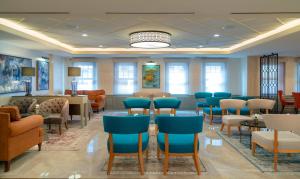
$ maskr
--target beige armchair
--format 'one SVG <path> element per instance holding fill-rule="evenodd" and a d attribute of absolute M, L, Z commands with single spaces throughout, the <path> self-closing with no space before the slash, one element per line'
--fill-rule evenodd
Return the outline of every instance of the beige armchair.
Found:
<path fill-rule="evenodd" d="M 259 112 L 260 110 L 264 110 L 265 114 L 268 114 L 273 108 L 276 102 L 274 101 L 276 100 L 264 99 L 251 99 L 247 101 L 247 105 L 250 111 L 250 115 L 251 115 L 258 111 Z"/>
<path fill-rule="evenodd" d="M 49 125 L 49 129 L 51 129 L 51 124 L 58 124 L 59 126 L 59 134 L 61 135 L 62 133 L 61 124 L 64 124 L 66 129 L 68 129 L 68 125 L 67 124 L 69 117 L 69 103 L 67 99 L 65 98 L 53 98 L 55 99 L 50 99 L 41 103 L 39 109 L 41 114 L 44 115 L 44 123 Z"/>
<path fill-rule="evenodd" d="M 266 150 L 274 153 L 274 168 L 275 172 L 277 171 L 278 153 L 288 153 L 286 154 L 295 153 L 300 153 L 300 135 L 295 132 L 300 132 L 300 115 L 296 114 L 266 114 L 268 115 L 263 115 L 263 119 L 268 129 L 271 129 L 271 131 L 256 131 L 252 132 L 252 154 L 255 155 L 256 149 L 257 144 L 262 147 Z"/>
<path fill-rule="evenodd" d="M 220 100 L 220 106 L 222 109 L 222 125 L 220 130 L 223 131 L 224 127 L 227 126 L 227 133 L 229 137 L 231 134 L 231 127 L 238 127 L 239 132 L 241 130 L 240 126 L 240 122 L 244 120 L 247 120 L 252 119 L 248 116 L 246 116 L 240 115 L 240 110 L 245 107 L 246 103 L 246 101 L 237 99 L 222 99 L 224 100 Z M 236 115 L 227 115 L 228 113 L 228 109 L 232 109 L 230 108 L 236 109 Z"/>

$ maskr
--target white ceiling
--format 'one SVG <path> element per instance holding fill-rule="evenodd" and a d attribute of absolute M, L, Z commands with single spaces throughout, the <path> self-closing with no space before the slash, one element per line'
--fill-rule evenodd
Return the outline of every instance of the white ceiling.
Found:
<path fill-rule="evenodd" d="M 83 1 L 77 0 L 28 0 L 24 1 L 12 0 L 2 0 L 0 8 L 0 17 L 13 20 L 32 29 L 43 33 L 64 43 L 77 47 L 97 47 L 101 45 L 106 48 L 129 48 L 128 41 L 128 34 L 135 31 L 142 30 L 161 30 L 166 31 L 172 34 L 172 47 L 177 48 L 196 48 L 200 45 L 207 47 L 227 47 L 258 35 L 273 29 L 287 22 L 300 17 L 300 0 L 253 0 L 249 1 L 233 0 L 222 1 L 218 0 L 163 0 L 128 0 L 124 1 L 110 0 L 87 0 Z M 252 15 L 234 15 L 230 13 L 239 13 L 240 12 L 299 12 L 299 13 Z M 145 14 L 110 14 L 111 12 L 132 13 L 147 13 Z M 212 37 L 216 32 L 222 36 L 218 38 Z M 82 32 L 88 34 L 88 37 L 81 37 Z M 163 13 L 188 13 L 186 14 L 161 14 Z M 14 41 L 14 38 L 7 38 L 6 41 Z M 296 50 L 300 56 L 300 48 Z M 1 32 L 0 34 L 1 38 L 5 37 Z M 154 15 L 148 13 L 160 13 Z M 61 13 L 59 14 L 46 14 L 51 13 Z M 34 14 L 37 12 L 45 14 Z"/>

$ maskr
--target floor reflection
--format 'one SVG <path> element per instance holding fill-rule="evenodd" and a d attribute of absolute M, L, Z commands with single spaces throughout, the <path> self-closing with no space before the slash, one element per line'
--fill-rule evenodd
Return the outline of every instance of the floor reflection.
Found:
<path fill-rule="evenodd" d="M 212 138 L 205 136 L 204 139 L 204 148 L 207 148 L 208 145 L 217 146 L 222 146 L 223 142 L 222 139 Z"/>
<path fill-rule="evenodd" d="M 87 146 L 87 153 L 90 154 L 94 153 L 96 150 L 98 146 L 98 142 L 97 142 L 99 139 L 99 135 L 98 134 L 94 136 L 90 141 Z"/>

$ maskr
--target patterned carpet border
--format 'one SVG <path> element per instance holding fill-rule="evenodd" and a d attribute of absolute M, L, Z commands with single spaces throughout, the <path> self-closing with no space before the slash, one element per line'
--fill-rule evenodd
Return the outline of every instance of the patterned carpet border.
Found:
<path fill-rule="evenodd" d="M 240 137 L 238 133 L 233 133 L 231 137 L 229 137 L 225 134 L 219 131 L 215 132 L 225 141 L 231 146 L 260 171 L 263 173 L 266 172 L 275 172 L 273 166 L 273 153 L 271 153 L 258 146 L 256 150 L 256 155 L 254 156 L 253 157 L 252 152 L 249 146 L 250 140 L 249 133 L 245 135 L 245 131 L 242 132 L 244 133 L 242 136 L 242 142 L 240 142 Z M 287 154 L 279 154 L 278 157 L 278 172 L 300 172 L 300 154 L 294 154 L 290 157 L 287 156 Z"/>

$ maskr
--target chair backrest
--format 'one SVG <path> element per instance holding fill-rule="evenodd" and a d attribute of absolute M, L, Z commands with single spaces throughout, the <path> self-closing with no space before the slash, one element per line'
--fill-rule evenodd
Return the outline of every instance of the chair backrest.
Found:
<path fill-rule="evenodd" d="M 157 122 L 159 131 L 163 133 L 174 134 L 193 134 L 197 133 L 202 132 L 203 124 L 203 117 L 201 116 L 157 116 Z"/>
<path fill-rule="evenodd" d="M 103 116 L 104 131 L 109 133 L 118 134 L 136 134 L 140 133 L 147 132 L 149 127 L 150 116 L 148 115 L 139 115 L 137 116 Z"/>
<path fill-rule="evenodd" d="M 215 107 L 219 107 L 220 105 L 220 100 L 225 99 L 227 98 L 219 97 L 209 97 L 207 98 L 206 99 L 206 103 L 210 106 Z"/>
<path fill-rule="evenodd" d="M 41 112 L 52 113 L 61 113 L 62 110 L 65 104 L 69 102 L 68 101 L 66 98 L 52 98 L 54 99 L 50 99 L 45 101 L 40 104 L 39 108 Z"/>
<path fill-rule="evenodd" d="M 300 115 L 298 114 L 264 114 L 266 115 L 262 115 L 263 120 L 265 123 L 267 128 L 272 129 L 276 129 L 280 131 L 294 131 L 299 132 L 300 130 Z"/>
<path fill-rule="evenodd" d="M 230 109 L 228 108 L 240 109 L 244 107 L 245 107 L 246 103 L 246 101 L 237 99 L 224 99 L 220 100 L 220 107 L 223 109 Z"/>
<path fill-rule="evenodd" d="M 167 92 L 155 92 L 151 95 L 153 95 L 153 98 L 160 97 L 171 97 L 171 93 Z"/>
<path fill-rule="evenodd" d="M 275 105 L 275 101 L 274 100 L 266 99 L 251 99 L 247 101 L 247 105 L 250 110 L 260 109 L 264 109 L 269 110 L 273 109 L 274 105 Z"/>
<path fill-rule="evenodd" d="M 133 97 L 129 97 L 131 98 L 126 98 L 123 102 L 124 105 L 126 109 L 137 108 L 151 109 L 150 108 L 151 104 L 151 100 L 148 98 L 143 98 Z"/>
<path fill-rule="evenodd" d="M 282 90 L 278 90 L 278 96 L 281 103 L 282 104 L 286 103 L 285 102 L 285 99 L 283 95 L 283 91 Z"/>
<path fill-rule="evenodd" d="M 154 108 L 156 109 L 165 108 L 169 108 L 178 109 L 180 107 L 181 101 L 179 99 L 171 97 L 164 97 L 162 98 L 155 98 L 153 102 L 154 102 Z"/>
<path fill-rule="evenodd" d="M 37 103 L 37 100 L 34 98 L 28 97 L 30 98 L 20 98 L 22 99 L 15 98 L 11 99 L 9 103 L 7 104 L 10 106 L 18 106 L 19 110 L 21 114 L 32 112 L 36 103 Z"/>
<path fill-rule="evenodd" d="M 295 107 L 300 108 L 300 93 L 293 92 L 292 94 L 295 99 Z"/>
<path fill-rule="evenodd" d="M 220 97 L 227 98 L 231 97 L 231 93 L 229 92 L 215 92 L 213 96 L 216 97 Z"/>
<path fill-rule="evenodd" d="M 196 92 L 194 95 L 196 99 L 200 99 L 210 97 L 212 97 L 212 93 L 208 92 Z"/>
<path fill-rule="evenodd" d="M 236 99 L 245 100 L 246 101 L 251 99 L 255 99 L 255 97 L 253 96 L 234 96 L 230 99 Z"/>

